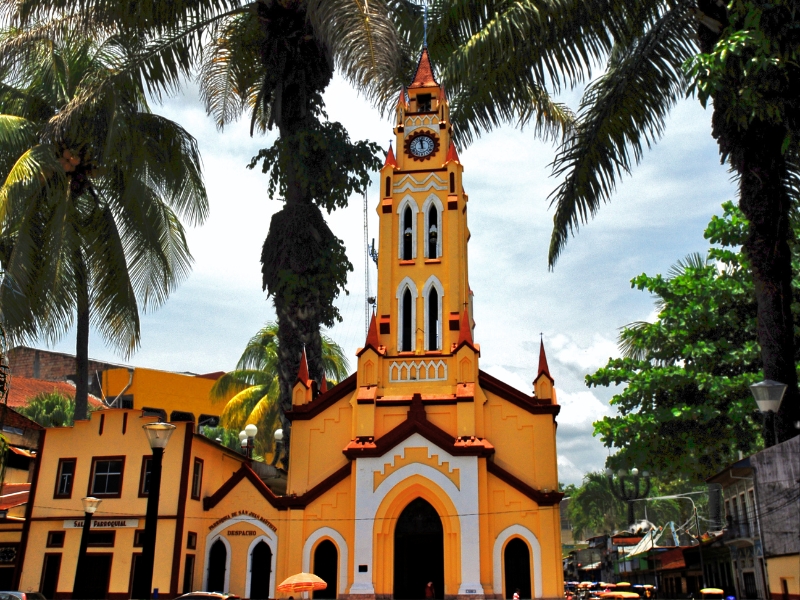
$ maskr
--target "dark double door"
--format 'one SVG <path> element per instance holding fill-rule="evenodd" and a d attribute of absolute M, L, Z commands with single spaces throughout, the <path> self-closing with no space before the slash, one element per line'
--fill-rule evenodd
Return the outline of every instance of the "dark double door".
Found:
<path fill-rule="evenodd" d="M 429 581 L 433 583 L 435 598 L 444 598 L 444 538 L 441 520 L 435 509 L 426 501 L 418 497 L 404 509 L 399 518 L 395 529 L 394 552 L 394 600 L 413 600 L 425 598 L 425 589 Z"/>

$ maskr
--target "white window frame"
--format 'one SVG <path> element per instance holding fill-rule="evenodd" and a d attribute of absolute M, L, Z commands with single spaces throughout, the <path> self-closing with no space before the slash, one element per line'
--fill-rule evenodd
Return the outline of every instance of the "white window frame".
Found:
<path fill-rule="evenodd" d="M 400 283 L 396 292 L 398 316 L 397 349 L 398 353 L 402 351 L 402 335 L 404 322 L 403 321 L 402 298 L 406 289 L 410 289 L 412 302 L 411 313 L 411 351 L 415 351 L 416 347 L 416 310 L 418 294 L 417 288 L 413 280 L 409 277 L 405 277 Z"/>
<path fill-rule="evenodd" d="M 443 324 L 442 313 L 444 290 L 442 285 L 436 276 L 431 275 L 427 280 L 423 288 L 423 292 L 422 296 L 424 300 L 425 325 L 424 346 L 426 350 L 442 350 L 443 342 Z M 428 298 L 431 288 L 436 289 L 438 296 L 438 314 L 437 337 L 440 347 L 436 348 L 430 348 L 428 333 L 430 330 L 430 319 Z"/>
<path fill-rule="evenodd" d="M 404 217 L 405 209 L 410 206 L 412 213 L 412 260 L 417 258 L 417 217 L 419 210 L 418 204 L 410 195 L 406 195 L 400 203 L 397 210 L 398 218 L 398 259 L 403 261 Z"/>
<path fill-rule="evenodd" d="M 424 252 L 425 258 L 434 259 L 442 257 L 443 222 L 444 208 L 442 202 L 435 194 L 431 194 L 425 201 L 422 209 L 424 217 L 424 236 L 425 240 L 424 247 Z M 437 226 L 438 230 L 437 241 L 436 256 L 429 256 L 428 241 L 429 228 L 430 224 L 429 214 L 431 205 L 435 206 L 437 210 L 438 222 Z"/>

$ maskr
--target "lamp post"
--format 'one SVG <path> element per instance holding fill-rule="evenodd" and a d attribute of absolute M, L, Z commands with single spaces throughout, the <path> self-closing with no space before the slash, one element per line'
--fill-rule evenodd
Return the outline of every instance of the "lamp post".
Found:
<path fill-rule="evenodd" d="M 278 429 L 274 432 L 273 437 L 275 441 L 275 449 L 272 462 L 272 466 L 276 466 L 280 458 L 282 450 L 284 437 L 284 433 L 282 429 Z"/>
<path fill-rule="evenodd" d="M 132 590 L 132 598 L 149 600 L 151 596 L 159 503 L 163 454 L 168 441 L 176 427 L 169 423 L 155 422 L 144 425 L 143 429 L 153 452 L 148 495 L 142 553 L 137 559 Z"/>
<path fill-rule="evenodd" d="M 252 458 L 254 445 L 254 439 L 258 431 L 257 427 L 253 424 L 248 424 L 239 434 L 242 451 L 248 458 Z"/>
<path fill-rule="evenodd" d="M 644 499 L 649 493 L 651 486 L 650 474 L 646 471 L 640 473 L 637 468 L 633 468 L 630 472 L 620 469 L 618 473 L 618 480 L 615 484 L 613 469 L 607 468 L 605 472 L 610 490 L 616 498 L 627 503 L 627 517 L 629 525 L 633 524 L 635 520 L 634 515 L 634 507 L 633 502 L 639 500 Z M 644 481 L 644 490 L 641 489 L 642 478 Z"/>
<path fill-rule="evenodd" d="M 751 385 L 750 389 L 760 412 L 764 415 L 764 420 L 763 435 L 765 443 L 765 447 L 770 447 L 778 443 L 775 422 L 775 415 L 778 411 L 788 385 L 772 380 L 765 380 Z"/>
<path fill-rule="evenodd" d="M 87 547 L 92 517 L 102 500 L 92 497 L 86 497 L 82 499 L 84 511 L 84 520 L 81 540 L 73 587 L 72 599 L 81 600 L 88 599 L 86 588 L 86 583 L 91 576 L 87 571 Z"/>

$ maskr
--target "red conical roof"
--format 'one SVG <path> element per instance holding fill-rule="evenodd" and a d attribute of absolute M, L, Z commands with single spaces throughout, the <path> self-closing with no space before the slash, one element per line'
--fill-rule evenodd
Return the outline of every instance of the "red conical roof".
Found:
<path fill-rule="evenodd" d="M 359 356 L 365 352 L 369 347 L 379 354 L 383 354 L 385 350 L 380 344 L 376 316 L 373 312 L 370 323 L 367 336 L 364 347 L 359 350 L 355 355 Z"/>
<path fill-rule="evenodd" d="M 385 161 L 384 167 L 390 166 L 396 169 L 398 167 L 391 143 L 390 142 L 390 147 L 387 154 Z"/>
<path fill-rule="evenodd" d="M 309 372 L 305 348 L 303 348 L 301 359 L 298 372 L 297 379 L 305 385 L 307 385 L 309 380 Z"/>
<path fill-rule="evenodd" d="M 460 164 L 459 156 L 458 155 L 454 144 L 451 139 L 446 158 L 445 163 L 446 164 L 450 162 L 455 162 Z"/>
<path fill-rule="evenodd" d="M 397 104 L 398 109 L 399 108 L 406 108 L 407 105 L 406 100 L 406 95 L 404 86 L 401 86 L 400 92 Z"/>
<path fill-rule="evenodd" d="M 328 391 L 327 380 L 325 376 L 323 374 L 322 381 L 320 388 L 320 393 L 325 393 Z"/>
<path fill-rule="evenodd" d="M 457 345 L 461 345 L 464 341 L 465 342 L 472 346 L 473 342 L 472 333 L 469 321 L 470 320 L 467 308 L 466 307 L 460 321 L 459 337 Z"/>
<path fill-rule="evenodd" d="M 537 375 L 536 380 L 543 374 L 547 376 L 551 381 L 554 381 L 550 374 L 545 351 L 543 343 L 543 340 L 540 341 L 540 350 L 539 363 Z"/>
<path fill-rule="evenodd" d="M 422 49 L 423 50 L 412 82 L 408 88 L 437 87 L 438 85 L 434 75 L 433 70 L 428 53 L 427 47 Z"/>

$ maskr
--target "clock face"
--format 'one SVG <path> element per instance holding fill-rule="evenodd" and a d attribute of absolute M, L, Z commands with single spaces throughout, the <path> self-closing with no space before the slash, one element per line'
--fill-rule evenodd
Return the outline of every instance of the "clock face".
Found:
<path fill-rule="evenodd" d="M 435 142 L 430 136 L 424 135 L 420 135 L 411 140 L 409 147 L 410 153 L 416 157 L 426 157 L 433 153 L 435 148 Z"/>

